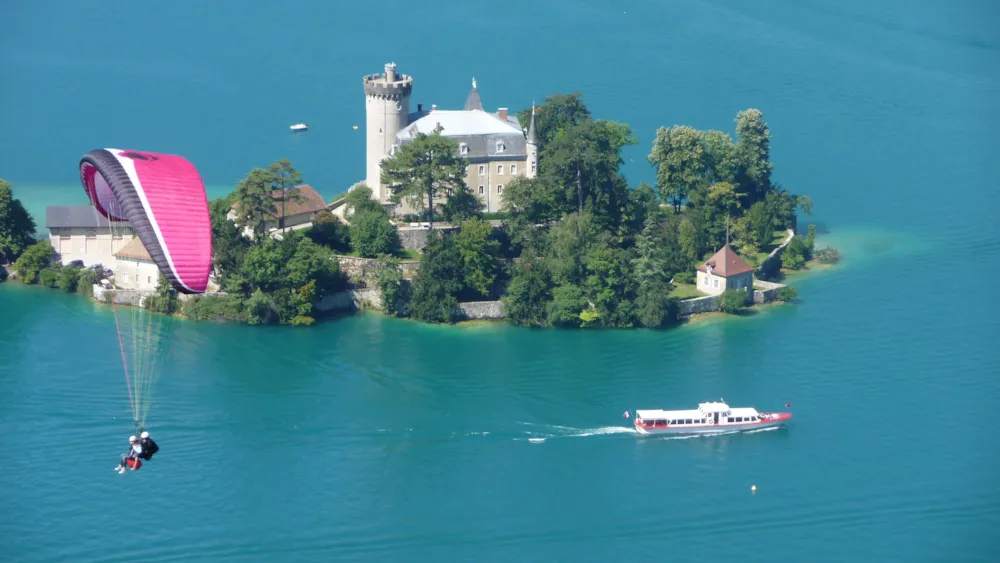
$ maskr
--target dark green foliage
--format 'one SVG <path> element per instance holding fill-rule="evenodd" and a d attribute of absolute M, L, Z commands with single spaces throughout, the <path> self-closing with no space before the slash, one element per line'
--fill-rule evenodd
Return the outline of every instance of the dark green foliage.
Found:
<path fill-rule="evenodd" d="M 2 267 L 0 267 L 0 282 L 4 282 L 7 278 L 8 277 L 8 273 L 6 269 Z"/>
<path fill-rule="evenodd" d="M 797 290 L 795 288 L 788 286 L 783 287 L 779 288 L 776 295 L 778 300 L 785 301 L 791 301 L 797 298 L 798 294 Z"/>
<path fill-rule="evenodd" d="M 523 326 L 544 326 L 547 321 L 547 304 L 552 298 L 551 281 L 544 261 L 529 255 L 522 255 L 520 263 L 513 270 L 513 276 L 507 287 L 506 294 L 500 299 L 503 301 L 507 318 L 512 323 Z"/>
<path fill-rule="evenodd" d="M 409 307 L 409 313 L 413 318 L 427 322 L 450 323 L 457 319 L 457 294 L 464 289 L 464 274 L 462 256 L 452 236 L 444 236 L 438 231 L 431 231 L 419 269 L 413 280 L 413 292 Z"/>
<path fill-rule="evenodd" d="M 381 255 L 379 259 L 378 268 L 375 275 L 377 288 L 381 291 L 383 304 L 382 309 L 387 314 L 398 316 L 403 313 L 401 305 L 405 300 L 402 289 L 403 276 L 397 258 L 387 255 Z"/>
<path fill-rule="evenodd" d="M 71 293 L 76 292 L 80 278 L 80 272 L 90 270 L 85 270 L 81 267 L 72 265 L 58 269 L 58 277 L 56 283 L 60 290 L 67 293 Z"/>
<path fill-rule="evenodd" d="M 782 267 L 786 269 L 793 270 L 802 269 L 805 265 L 807 254 L 807 247 L 801 236 L 794 236 L 783 252 L 781 259 Z"/>
<path fill-rule="evenodd" d="M 741 289 L 727 289 L 720 297 L 719 307 L 722 312 L 732 314 L 737 314 L 743 310 L 747 305 L 747 301 L 749 297 L 749 293 Z"/>
<path fill-rule="evenodd" d="M 247 322 L 247 315 L 240 297 L 231 296 L 208 295 L 204 296 L 197 296 L 183 304 L 183 313 L 190 318 L 195 320 L 218 321 L 228 321 Z"/>
<path fill-rule="evenodd" d="M 0 264 L 14 262 L 26 248 L 35 242 L 34 237 L 36 226 L 34 219 L 26 210 L 20 200 L 13 197 L 12 186 L 6 181 L 0 178 Z"/>
<path fill-rule="evenodd" d="M 383 254 L 393 254 L 399 249 L 400 245 L 397 231 L 390 222 L 387 214 L 371 211 L 354 212 L 350 220 L 350 239 L 353 250 L 360 256 L 368 258 L 374 258 Z"/>
<path fill-rule="evenodd" d="M 487 222 L 477 219 L 467 221 L 463 224 L 459 233 L 455 235 L 455 246 L 461 259 L 461 264 L 463 276 L 463 288 L 473 299 L 484 299 L 489 296 L 500 269 L 498 259 L 499 242 L 492 237 L 492 230 Z"/>
<path fill-rule="evenodd" d="M 581 312 L 588 308 L 588 303 L 579 287 L 572 285 L 562 285 L 552 289 L 552 300 L 547 307 L 547 319 L 549 324 L 553 326 L 579 326 L 581 322 L 580 316 Z"/>
<path fill-rule="evenodd" d="M 386 208 L 375 200 L 371 188 L 362 184 L 351 189 L 345 197 L 346 201 L 345 204 L 348 214 L 344 216 L 349 217 L 354 214 L 368 212 L 379 213 L 387 216 Z"/>
<path fill-rule="evenodd" d="M 52 288 L 56 288 L 59 276 L 56 270 L 49 268 L 41 269 L 39 276 L 39 284 L 45 287 Z"/>
<path fill-rule="evenodd" d="M 158 283 L 154 294 L 146 298 L 145 302 L 147 308 L 151 311 L 167 314 L 171 314 L 180 311 L 180 306 L 176 291 L 162 273 L 158 276 Z"/>
<path fill-rule="evenodd" d="M 83 268 L 78 271 L 78 278 L 76 286 L 76 291 L 81 294 L 91 296 L 93 291 L 93 285 L 98 282 L 98 273 L 92 268 Z"/>
<path fill-rule="evenodd" d="M 446 202 L 441 207 L 441 214 L 444 220 L 455 225 L 470 219 L 482 217 L 482 205 L 478 199 L 468 187 L 464 184 L 451 191 Z"/>
<path fill-rule="evenodd" d="M 812 259 L 815 244 L 816 232 L 816 225 L 810 224 L 808 228 L 808 233 L 804 241 L 805 245 L 805 250 L 807 259 Z"/>
<path fill-rule="evenodd" d="M 340 253 L 348 253 L 351 249 L 349 227 L 328 210 L 323 210 L 316 215 L 312 222 L 312 227 L 307 230 L 306 235 L 314 242 Z"/>
<path fill-rule="evenodd" d="M 434 214 L 434 203 L 438 195 L 443 195 L 447 192 L 456 193 L 466 188 L 465 177 L 467 161 L 457 154 L 459 147 L 456 141 L 437 132 L 430 135 L 419 132 L 412 141 L 402 144 L 393 157 L 383 162 L 381 182 L 392 190 L 392 200 L 397 203 L 405 199 L 415 208 L 425 204 L 429 221 L 433 228 Z"/>
<path fill-rule="evenodd" d="M 18 259 L 13 265 L 14 270 L 16 271 L 20 280 L 24 283 L 29 284 L 38 283 L 41 272 L 50 266 L 54 253 L 52 246 L 48 240 L 42 240 L 27 247 Z"/>

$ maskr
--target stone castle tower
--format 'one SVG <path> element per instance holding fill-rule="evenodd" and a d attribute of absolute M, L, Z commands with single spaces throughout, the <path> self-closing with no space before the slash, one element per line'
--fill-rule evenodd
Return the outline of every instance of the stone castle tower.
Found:
<path fill-rule="evenodd" d="M 409 104 L 412 91 L 412 77 L 404 74 L 397 74 L 395 63 L 387 63 L 382 74 L 365 75 L 363 82 L 366 100 L 366 135 L 367 139 L 366 160 L 366 184 L 372 189 L 374 198 L 385 204 L 389 199 L 381 183 L 381 160 L 390 153 L 398 132 L 409 124 Z"/>
<path fill-rule="evenodd" d="M 536 127 L 535 110 L 534 104 L 532 104 L 530 121 L 526 136 L 527 163 L 529 167 L 526 173 L 526 177 L 533 178 L 537 177 L 538 155 L 538 140 Z"/>

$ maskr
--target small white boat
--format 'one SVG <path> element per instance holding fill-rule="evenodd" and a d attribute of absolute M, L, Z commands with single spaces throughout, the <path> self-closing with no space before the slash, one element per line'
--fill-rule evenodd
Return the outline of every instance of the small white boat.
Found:
<path fill-rule="evenodd" d="M 304 131 L 308 129 L 308 125 L 304 123 L 300 123 L 292 125 L 291 124 L 290 129 L 293 131 Z"/>
<path fill-rule="evenodd" d="M 791 413 L 783 412 L 759 412 L 753 408 L 732 408 L 722 401 L 701 403 L 696 410 L 636 410 L 634 420 L 635 429 L 640 434 L 702 434 L 754 430 L 781 425 L 792 417 Z"/>

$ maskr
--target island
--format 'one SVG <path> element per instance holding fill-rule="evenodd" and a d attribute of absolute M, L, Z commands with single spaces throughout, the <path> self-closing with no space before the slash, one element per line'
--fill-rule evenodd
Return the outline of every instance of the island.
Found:
<path fill-rule="evenodd" d="M 11 269 L 23 281 L 92 294 L 100 300 L 136 304 L 134 299 L 117 300 L 116 294 L 143 293 L 142 307 L 201 320 L 227 320 L 259 324 L 311 325 L 324 316 L 363 308 L 430 323 L 454 323 L 469 319 L 503 319 L 520 327 L 658 327 L 672 326 L 687 316 L 714 311 L 739 314 L 754 304 L 793 301 L 797 291 L 780 281 L 785 274 L 819 263 L 832 264 L 840 259 L 836 248 L 815 249 L 815 226 L 798 233 L 798 213 L 812 215 L 811 198 L 790 192 L 772 179 L 769 129 L 761 112 L 751 108 L 736 113 L 734 134 L 685 126 L 659 127 L 647 160 L 656 172 L 656 183 L 631 186 L 621 172 L 623 149 L 638 143 L 629 125 L 592 116 L 580 93 L 556 94 L 513 115 L 506 108 L 485 112 L 475 79 L 462 110 L 408 109 L 413 80 L 387 64 L 384 73 L 363 77 L 368 115 L 366 177 L 327 204 L 287 158 L 250 171 L 228 195 L 210 202 L 215 270 L 207 294 L 178 296 L 156 271 L 138 239 L 117 241 L 111 268 L 59 257 L 57 242 L 24 240 L 4 251 L 3 224 L 10 221 L 0 192 L 0 256 L 18 256 Z M 98 228 L 81 224 L 50 221 L 49 229 Z"/>

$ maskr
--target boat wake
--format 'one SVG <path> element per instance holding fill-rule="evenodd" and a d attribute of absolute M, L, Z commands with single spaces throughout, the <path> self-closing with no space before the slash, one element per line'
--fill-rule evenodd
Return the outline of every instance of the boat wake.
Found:
<path fill-rule="evenodd" d="M 625 434 L 633 435 L 637 433 L 632 426 L 610 426 L 594 428 L 579 428 L 563 426 L 539 424 L 524 422 L 519 422 L 520 425 L 538 427 L 538 430 L 526 430 L 522 432 L 522 436 L 513 437 L 514 441 L 526 441 L 530 443 L 542 443 L 550 439 L 571 438 L 578 438 L 596 436 L 620 435 Z"/>

